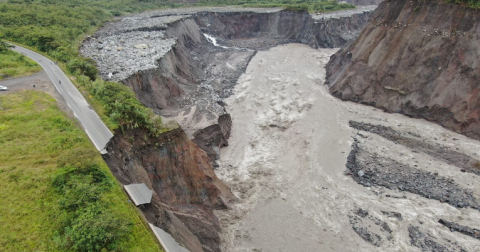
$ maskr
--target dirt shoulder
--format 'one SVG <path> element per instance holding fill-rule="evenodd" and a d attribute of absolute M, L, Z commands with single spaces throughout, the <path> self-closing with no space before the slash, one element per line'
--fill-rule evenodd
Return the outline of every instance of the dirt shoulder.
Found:
<path fill-rule="evenodd" d="M 44 70 L 39 72 L 32 75 L 23 77 L 8 79 L 0 81 L 0 86 L 5 86 L 9 88 L 9 91 L 1 91 L 0 95 L 5 95 L 14 92 L 24 91 L 29 90 L 33 90 L 45 92 L 51 96 L 56 100 L 58 105 L 60 109 L 68 114 L 70 118 L 74 118 L 73 112 L 71 110 L 64 99 L 56 89 L 48 76 Z"/>

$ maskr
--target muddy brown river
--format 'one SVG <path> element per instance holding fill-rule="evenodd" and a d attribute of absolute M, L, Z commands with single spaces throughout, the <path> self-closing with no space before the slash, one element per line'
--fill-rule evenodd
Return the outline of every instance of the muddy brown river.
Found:
<path fill-rule="evenodd" d="M 455 164 L 390 140 L 372 132 L 360 131 L 349 126 L 350 121 L 362 122 L 389 127 L 400 134 L 430 145 L 464 154 L 474 159 L 480 159 L 480 142 L 467 138 L 424 120 L 408 118 L 399 114 L 389 114 L 375 108 L 350 102 L 345 102 L 331 96 L 325 84 L 325 66 L 336 49 L 315 49 L 299 44 L 288 44 L 257 53 L 238 81 L 233 95 L 227 99 L 227 110 L 233 118 L 233 127 L 229 145 L 221 150 L 220 166 L 215 173 L 231 187 L 233 192 L 241 200 L 227 211 L 215 211 L 222 224 L 222 251 L 457 251 L 480 251 L 480 241 L 437 222 L 441 219 L 474 229 L 480 229 L 480 211 L 474 207 L 458 207 L 434 198 L 405 190 L 368 183 L 358 184 L 346 170 L 347 158 L 354 142 L 365 152 L 375 156 L 376 160 L 387 160 L 410 167 L 420 174 L 435 176 L 455 186 L 458 190 L 454 191 L 438 183 L 426 184 L 430 187 L 447 188 L 438 195 L 454 194 L 458 191 L 472 196 L 474 200 L 480 199 L 480 184 L 478 174 L 463 171 Z M 365 176 L 363 170 L 353 175 Z M 391 183 L 399 182 L 394 178 Z"/>

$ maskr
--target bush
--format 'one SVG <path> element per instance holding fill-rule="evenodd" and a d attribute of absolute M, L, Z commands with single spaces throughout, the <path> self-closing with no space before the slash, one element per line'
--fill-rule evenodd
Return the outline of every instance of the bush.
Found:
<path fill-rule="evenodd" d="M 78 216 L 74 219 L 69 227 L 65 229 L 64 240 L 68 242 L 66 248 L 73 251 L 89 252 L 92 251 L 100 251 L 103 249 L 107 249 L 110 251 L 114 251 L 118 249 L 118 241 L 127 235 L 130 230 L 129 225 L 132 224 L 123 219 L 118 218 L 114 214 L 98 204 L 93 204 L 79 211 Z"/>
<path fill-rule="evenodd" d="M 95 80 L 98 73 L 95 62 L 91 59 L 78 57 L 79 58 L 74 58 L 68 61 L 67 64 L 67 69 L 72 73 L 79 75 L 83 75 L 88 77 L 92 80 Z"/>
<path fill-rule="evenodd" d="M 59 158 L 59 166 L 62 167 L 55 175 L 52 185 L 56 193 L 60 195 L 58 202 L 59 209 L 63 212 L 62 217 L 61 226 L 56 235 L 56 242 L 59 247 L 68 251 L 99 251 L 103 249 L 114 251 L 118 249 L 118 242 L 129 234 L 131 223 L 124 219 L 119 218 L 111 212 L 108 205 L 102 202 L 102 196 L 113 188 L 113 182 L 109 177 L 94 161 L 93 153 L 85 149 L 78 149 L 68 152 Z M 70 166 L 71 163 L 79 165 L 79 167 Z M 72 157 L 76 154 L 80 155 L 77 157 Z M 84 161 L 80 160 L 85 157 Z"/>
<path fill-rule="evenodd" d="M 136 99 L 135 95 L 132 90 L 120 83 L 113 82 L 109 82 L 98 79 L 94 82 L 90 81 L 88 77 L 79 75 L 78 80 L 80 84 L 88 89 L 88 90 L 97 100 L 101 102 L 110 121 L 115 125 L 122 128 L 145 128 L 152 136 L 156 136 L 168 130 L 162 122 L 161 117 L 155 115 L 151 109 L 146 107 Z"/>

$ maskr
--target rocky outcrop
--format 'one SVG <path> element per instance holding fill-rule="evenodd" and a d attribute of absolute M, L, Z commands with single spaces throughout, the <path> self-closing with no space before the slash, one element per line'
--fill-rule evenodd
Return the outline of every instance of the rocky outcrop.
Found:
<path fill-rule="evenodd" d="M 478 55 L 480 48 L 478 28 L 480 27 L 480 17 L 477 11 L 459 5 L 446 3 L 441 1 L 400 1 L 384 1 L 371 15 L 372 22 L 363 30 L 358 39 L 338 51 L 331 59 L 327 67 L 327 83 L 332 94 L 340 98 L 375 106 L 389 112 L 396 112 L 437 122 L 442 126 L 480 140 L 480 87 L 477 80 L 480 73 Z"/>
<path fill-rule="evenodd" d="M 182 107 L 182 103 L 179 97 L 186 95 L 185 90 L 189 88 L 184 86 L 198 86 L 199 78 L 202 74 L 202 69 L 201 65 L 198 61 L 192 60 L 188 52 L 193 48 L 198 48 L 199 44 L 208 43 L 201 33 L 197 25 L 190 19 L 176 21 L 166 31 L 167 36 L 178 38 L 176 43 L 169 52 L 158 61 L 158 68 L 154 68 L 137 72 L 122 80 L 124 84 L 131 87 L 143 104 L 158 111 L 165 110 L 169 108 Z M 165 116 L 172 115 L 169 113 L 161 113 Z"/>
<path fill-rule="evenodd" d="M 230 114 L 225 114 L 220 116 L 218 120 L 218 124 L 212 125 L 204 129 L 197 131 L 194 135 L 193 141 L 203 150 L 207 153 L 211 161 L 213 161 L 219 158 L 219 150 L 223 147 L 228 146 L 228 138 L 230 137 L 232 122 Z"/>
<path fill-rule="evenodd" d="M 105 148 L 108 152 L 104 157 L 112 172 L 122 184 L 139 183 L 144 183 L 154 191 L 152 203 L 143 209 L 148 221 L 166 229 L 174 238 L 191 251 L 219 251 L 220 240 L 218 234 L 220 227 L 218 221 L 212 211 L 216 209 L 225 209 L 228 203 L 236 199 L 225 184 L 217 178 L 205 152 L 198 148 L 187 136 L 182 129 L 178 128 L 162 134 L 155 138 L 149 137 L 143 129 L 130 129 L 123 132 L 117 132 Z"/>

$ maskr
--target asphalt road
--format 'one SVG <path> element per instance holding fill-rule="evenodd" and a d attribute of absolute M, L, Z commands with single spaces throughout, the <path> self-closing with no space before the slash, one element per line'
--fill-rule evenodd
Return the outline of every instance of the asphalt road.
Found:
<path fill-rule="evenodd" d="M 57 65 L 47 58 L 35 52 L 19 46 L 15 46 L 12 50 L 23 54 L 27 56 L 38 63 L 46 72 L 58 91 L 64 98 L 66 102 L 73 112 L 75 116 L 79 121 L 87 134 L 97 149 L 103 153 L 106 153 L 104 149 L 109 140 L 113 137 L 113 135 L 96 113 L 90 106 L 81 94 Z"/>

